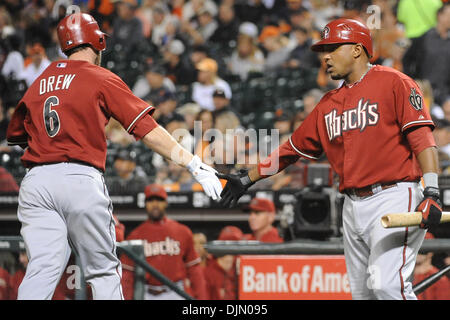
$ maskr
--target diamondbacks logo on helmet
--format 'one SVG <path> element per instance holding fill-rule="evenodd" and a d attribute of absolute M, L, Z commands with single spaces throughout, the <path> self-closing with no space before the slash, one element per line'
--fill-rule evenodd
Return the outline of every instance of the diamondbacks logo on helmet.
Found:
<path fill-rule="evenodd" d="M 411 88 L 411 92 L 409 97 L 409 101 L 412 106 L 415 110 L 419 111 L 423 109 L 423 101 L 422 96 L 418 93 L 417 93 L 415 88 Z"/>

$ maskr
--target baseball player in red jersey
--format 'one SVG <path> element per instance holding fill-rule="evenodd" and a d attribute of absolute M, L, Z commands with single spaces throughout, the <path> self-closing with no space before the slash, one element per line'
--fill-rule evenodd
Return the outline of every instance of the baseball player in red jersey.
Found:
<path fill-rule="evenodd" d="M 294 132 L 288 141 L 248 172 L 237 175 L 218 175 L 228 181 L 222 193 L 221 203 L 226 206 L 233 206 L 246 190 L 258 180 L 281 171 L 300 157 L 313 160 L 325 153 L 333 169 L 339 176 L 339 189 L 345 196 L 343 210 L 344 250 L 348 275 L 353 299 L 416 299 L 410 282 L 416 257 L 428 227 L 439 223 L 442 213 L 439 197 L 437 152 L 432 134 L 434 125 L 423 104 L 423 97 L 416 83 L 405 75 L 391 68 L 370 64 L 369 59 L 372 54 L 372 42 L 369 29 L 358 21 L 347 19 L 337 19 L 326 25 L 322 33 L 322 39 L 312 46 L 312 50 L 323 52 L 328 74 L 335 80 L 344 80 L 340 87 L 327 93 L 301 125 Z M 423 212 L 422 226 L 397 229 L 384 229 L 379 220 L 384 213 L 412 211 L 416 210 Z M 425 185 L 423 192 L 418 182 L 423 177 Z"/>
<path fill-rule="evenodd" d="M 276 209 L 274 204 L 271 200 L 262 198 L 253 198 L 249 204 L 249 205 L 244 208 L 244 211 L 249 213 L 249 219 L 248 217 L 249 226 L 252 232 L 251 234 L 245 234 L 244 237 L 245 240 L 257 240 L 262 242 L 275 243 L 280 243 L 284 241 L 279 235 L 278 230 L 272 225 L 275 220 Z"/>
<path fill-rule="evenodd" d="M 167 194 L 162 186 L 155 184 L 147 185 L 145 190 L 146 202 L 146 210 L 148 214 L 148 219 L 131 232 L 126 240 L 138 239 L 145 240 L 144 247 L 144 252 L 147 262 L 172 281 L 178 285 L 181 289 L 185 289 L 184 284 L 185 279 L 189 279 L 191 291 L 195 299 L 207 299 L 206 284 L 202 268 L 200 264 L 201 260 L 195 249 L 191 230 L 186 226 L 166 217 L 167 199 Z M 178 300 L 183 298 L 147 273 L 144 300 Z M 122 257 L 123 270 L 123 291 L 126 299 L 133 299 L 134 279 L 134 262 L 126 256 Z"/>
<path fill-rule="evenodd" d="M 54 62 L 34 81 L 16 107 L 7 131 L 7 140 L 10 145 L 19 145 L 26 148 L 21 162 L 29 169 L 22 182 L 19 194 L 18 217 L 22 225 L 21 231 L 30 260 L 25 277 L 19 289 L 18 299 L 50 299 L 66 265 L 72 249 L 79 255 L 86 281 L 91 285 L 94 299 L 122 299 L 121 279 L 121 265 L 116 253 L 114 222 L 111 202 L 103 178 L 107 147 L 104 129 L 110 118 L 114 118 L 131 134 L 137 139 L 142 139 L 144 144 L 167 159 L 187 168 L 202 186 L 206 194 L 218 200 L 222 187 L 213 169 L 179 145 L 166 130 L 158 125 L 151 116 L 154 108 L 135 96 L 118 76 L 100 66 L 102 51 L 106 48 L 105 34 L 101 32 L 96 21 L 89 14 L 77 13 L 66 17 L 59 22 L 57 29 L 60 45 L 68 59 Z"/>

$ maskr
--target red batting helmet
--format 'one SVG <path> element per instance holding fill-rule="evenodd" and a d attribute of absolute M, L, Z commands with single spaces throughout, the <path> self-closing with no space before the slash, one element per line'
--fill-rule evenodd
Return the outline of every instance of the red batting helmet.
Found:
<path fill-rule="evenodd" d="M 348 43 L 360 43 L 366 50 L 370 58 L 373 55 L 372 42 L 370 31 L 364 24 L 356 20 L 340 18 L 332 21 L 325 26 L 321 34 L 321 40 L 311 46 L 311 50 L 318 52 L 323 51 L 325 45 L 331 44 Z"/>
<path fill-rule="evenodd" d="M 58 23 L 57 30 L 58 36 L 62 51 L 65 52 L 76 47 L 84 44 L 88 44 L 98 51 L 103 51 L 106 47 L 105 33 L 102 32 L 94 18 L 90 15 L 85 13 L 75 13 L 65 17 Z"/>

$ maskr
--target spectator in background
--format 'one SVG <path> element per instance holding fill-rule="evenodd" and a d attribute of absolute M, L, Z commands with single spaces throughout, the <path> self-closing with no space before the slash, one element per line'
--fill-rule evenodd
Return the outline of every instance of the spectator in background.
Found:
<path fill-rule="evenodd" d="M 153 101 L 158 95 L 159 97 L 161 91 L 168 91 L 175 92 L 175 86 L 171 80 L 167 76 L 166 78 L 167 72 L 164 65 L 156 63 L 147 64 L 143 77 L 139 77 L 134 85 L 132 90 L 134 94 L 142 99 L 147 100 Z"/>
<path fill-rule="evenodd" d="M 220 131 L 225 134 L 227 129 L 235 129 L 241 126 L 240 120 L 235 112 L 231 109 L 230 104 L 230 99 L 227 98 L 225 92 L 221 89 L 216 89 L 213 94 L 213 101 L 214 105 L 213 116 L 215 120 L 214 123 L 214 127 Z"/>
<path fill-rule="evenodd" d="M 195 141 L 196 145 L 194 147 L 194 154 L 199 156 L 205 163 L 211 164 L 212 162 L 210 155 L 211 144 L 214 142 L 214 137 L 208 137 L 208 130 L 213 129 L 215 120 L 212 111 L 204 109 L 197 114 L 196 122 L 197 120 L 197 130 L 201 130 L 201 138 L 199 141 Z"/>
<path fill-rule="evenodd" d="M 206 6 L 200 8 L 198 12 L 195 20 L 191 21 L 182 21 L 181 33 L 187 36 L 187 41 L 192 45 L 198 45 L 205 44 L 211 37 L 218 27 L 218 23 L 214 18 L 215 14 L 212 9 L 211 9 Z"/>
<path fill-rule="evenodd" d="M 125 50 L 127 55 L 133 49 L 134 45 L 144 40 L 143 29 L 141 20 L 136 17 L 135 12 L 138 5 L 137 0 L 115 0 L 117 17 L 114 19 L 113 26 L 113 31 L 111 35 L 111 40 L 112 44 L 111 48 L 115 45 L 120 45 L 120 49 L 118 48 L 115 50 Z"/>
<path fill-rule="evenodd" d="M 436 25 L 436 12 L 442 5 L 442 0 L 417 0 L 413 1 L 405 0 L 400 0 L 397 9 L 397 19 L 404 25 L 407 37 L 411 39 L 419 37 Z"/>
<path fill-rule="evenodd" d="M 277 130 L 278 130 L 279 135 L 280 137 L 287 134 L 291 134 L 292 132 L 292 116 L 291 112 L 282 109 L 278 109 L 275 113 L 275 117 L 273 123 L 273 128 Z"/>
<path fill-rule="evenodd" d="M 441 156 L 447 159 L 450 159 L 450 121 L 449 121 L 445 119 L 436 119 L 434 120 L 435 126 L 435 130 L 433 130 L 433 136 L 434 136 L 439 152 L 443 155 Z"/>
<path fill-rule="evenodd" d="M 416 297 L 420 300 L 450 300 L 450 279 L 444 276 L 439 279 L 439 280 Z M 425 254 L 418 254 L 414 271 L 414 279 L 413 284 L 416 285 L 417 284 L 439 271 L 432 263 L 433 253 L 429 252 Z M 434 239 L 434 237 L 431 233 L 427 232 L 425 238 L 426 239 Z"/>
<path fill-rule="evenodd" d="M 237 288 L 238 290 L 236 263 L 236 257 L 233 255 L 226 254 L 228 255 L 217 256 L 213 256 L 213 258 L 208 261 L 204 272 L 207 285 L 207 289 L 209 296 L 209 300 L 238 300 Z M 243 240 L 243 232 L 238 227 L 232 226 L 226 226 L 221 231 L 217 240 L 222 241 L 238 241 Z"/>
<path fill-rule="evenodd" d="M 106 182 L 108 189 L 110 195 L 123 195 L 136 194 L 144 189 L 148 182 L 148 178 L 143 170 L 136 164 L 136 153 L 124 148 L 119 151 L 114 161 L 113 165 L 115 176 L 106 177 Z"/>
<path fill-rule="evenodd" d="M 8 49 L 8 53 L 1 69 L 1 73 L 5 78 L 16 79 L 20 79 L 24 69 L 24 59 L 22 54 L 20 51 L 22 44 L 22 40 L 20 36 L 16 33 L 10 35 L 6 40 L 6 44 Z"/>
<path fill-rule="evenodd" d="M 250 240 L 257 240 L 263 242 L 267 242 L 280 243 L 284 241 L 279 235 L 278 231 L 273 225 L 275 219 L 276 211 L 274 203 L 270 200 L 262 198 L 253 198 L 248 206 L 244 207 L 244 211 L 249 213 L 248 223 L 249 221 L 249 226 L 252 232 L 251 234 L 245 234 L 243 239 Z"/>
<path fill-rule="evenodd" d="M 154 93 L 155 94 L 150 94 L 145 97 L 144 100 L 149 102 L 149 104 L 154 105 L 156 109 L 153 116 L 162 126 L 166 126 L 168 122 L 173 116 L 173 114 L 177 106 L 177 102 L 175 94 L 169 90 L 161 88 Z"/>
<path fill-rule="evenodd" d="M 257 29 L 256 26 L 248 22 L 244 22 L 240 27 L 240 33 L 237 39 L 237 47 L 232 53 L 228 61 L 228 68 L 231 74 L 238 75 L 242 81 L 246 81 L 249 73 L 256 72 L 261 74 L 264 70 L 264 64 L 265 58 L 263 53 L 256 44 Z"/>
<path fill-rule="evenodd" d="M 198 114 L 201 110 L 201 108 L 198 104 L 194 103 L 186 103 L 177 109 L 177 113 L 181 114 L 184 118 L 184 120 L 191 135 L 194 136 L 195 132 L 194 131 L 194 127 L 196 119 Z"/>
<path fill-rule="evenodd" d="M 289 48 L 287 45 L 288 39 L 282 35 L 282 30 L 278 27 L 269 25 L 269 26 L 264 27 L 259 36 L 259 41 L 267 52 L 265 59 L 264 66 L 264 71 L 266 72 L 277 71 L 288 60 L 289 56 Z"/>
<path fill-rule="evenodd" d="M 419 38 L 413 40 L 409 49 L 406 53 L 403 59 L 403 65 L 405 69 L 405 73 L 415 79 L 425 79 L 429 80 L 433 89 L 434 98 L 437 104 L 442 104 L 444 100 L 450 93 L 450 39 L 449 35 L 450 29 L 450 3 L 445 3 L 437 12 L 437 22 L 436 26 L 428 31 Z"/>
<path fill-rule="evenodd" d="M 185 285 L 185 279 L 188 278 L 195 299 L 207 299 L 206 285 L 202 268 L 200 264 L 201 260 L 194 248 L 192 232 L 188 227 L 167 217 L 166 212 L 168 205 L 166 192 L 161 185 L 152 184 L 145 187 L 145 206 L 148 218 L 129 234 L 126 240 L 139 239 L 144 240 L 144 252 L 147 262 L 172 281 L 183 290 Z M 179 300 L 183 298 L 169 288 L 147 273 L 144 300 Z M 121 257 L 123 268 L 122 282 L 124 297 L 128 300 L 133 299 L 134 285 L 134 262 L 125 255 Z"/>
<path fill-rule="evenodd" d="M 167 71 L 166 77 L 171 80 L 174 85 L 189 85 L 196 80 L 196 72 L 194 67 L 185 59 L 183 55 L 185 51 L 185 46 L 182 41 L 175 39 L 168 43 L 163 52 L 164 66 Z"/>
<path fill-rule="evenodd" d="M 170 42 L 170 38 L 172 38 L 176 35 L 176 31 L 178 27 L 179 22 L 177 17 L 170 14 L 167 8 L 163 4 L 159 3 L 153 7 L 151 39 L 153 44 L 158 47 L 162 47 Z"/>
<path fill-rule="evenodd" d="M 205 58 L 199 62 L 196 66 L 198 73 L 197 78 L 197 82 L 192 83 L 192 100 L 203 108 L 212 111 L 214 110 L 213 93 L 215 89 L 221 89 L 224 91 L 227 98 L 231 100 L 232 94 L 231 88 L 228 83 L 224 80 L 219 77 L 217 73 L 218 71 L 218 67 L 217 62 L 213 59 L 209 58 Z"/>
<path fill-rule="evenodd" d="M 42 44 L 37 42 L 28 48 L 28 56 L 25 62 L 26 66 L 20 78 L 25 80 L 28 87 L 32 84 L 37 77 L 50 65 L 50 62 L 46 56 L 44 46 L 43 48 Z"/>
<path fill-rule="evenodd" d="M 214 43 L 220 44 L 225 48 L 229 48 L 236 39 L 239 31 L 239 23 L 235 16 L 235 12 L 232 6 L 227 3 L 223 3 L 219 6 L 218 21 L 218 26 L 212 35 L 209 40 Z"/>
<path fill-rule="evenodd" d="M 319 68 L 321 64 L 317 54 L 309 49 L 312 44 L 312 39 L 308 35 L 308 30 L 302 27 L 294 27 L 291 32 L 294 38 L 294 42 L 295 46 L 290 52 L 289 57 L 286 63 L 286 67 L 295 69 L 298 68 L 304 68 L 308 69 L 315 68 Z"/>

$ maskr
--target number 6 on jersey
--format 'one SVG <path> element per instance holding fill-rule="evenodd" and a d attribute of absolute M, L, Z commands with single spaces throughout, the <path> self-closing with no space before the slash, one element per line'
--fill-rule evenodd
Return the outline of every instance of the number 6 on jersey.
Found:
<path fill-rule="evenodd" d="M 51 110 L 53 106 L 57 106 L 59 105 L 59 101 L 58 97 L 54 96 L 51 96 L 45 100 L 43 112 L 45 128 L 48 135 L 52 138 L 59 132 L 60 124 L 60 120 L 58 114 L 55 110 Z"/>

